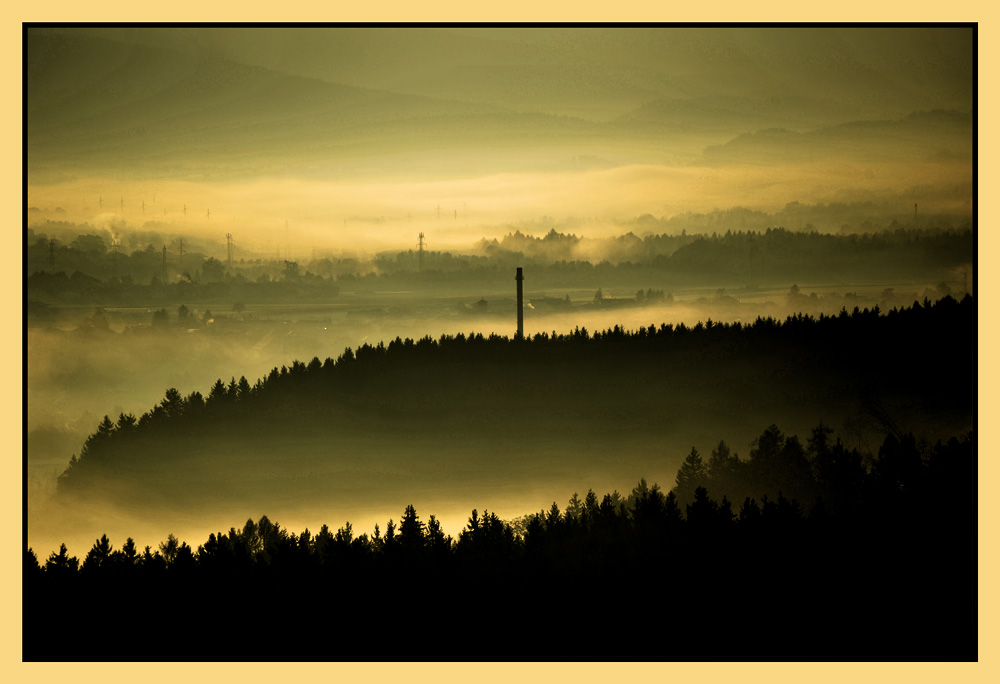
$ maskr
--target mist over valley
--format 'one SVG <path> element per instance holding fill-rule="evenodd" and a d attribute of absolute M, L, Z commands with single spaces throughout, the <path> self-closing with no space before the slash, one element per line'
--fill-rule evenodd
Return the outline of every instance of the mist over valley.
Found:
<path fill-rule="evenodd" d="M 25 577 L 36 607 L 119 580 L 144 596 L 164 587 L 200 595 L 216 582 L 348 580 L 370 590 L 402 568 L 442 587 L 477 573 L 503 586 L 493 598 L 534 596 L 539 617 L 593 590 L 612 603 L 629 572 L 645 587 L 662 571 L 710 588 L 712 610 L 767 612 L 741 591 L 712 589 L 749 554 L 760 561 L 749 574 L 775 597 L 774 629 L 785 635 L 840 600 L 901 635 L 883 646 L 854 644 L 858 659 L 975 659 L 974 586 L 946 609 L 959 627 L 946 639 L 938 622 L 912 614 L 906 597 L 871 594 L 860 579 L 867 564 L 896 575 L 922 561 L 914 539 L 938 550 L 934 568 L 960 584 L 974 557 L 976 428 L 978 300 L 973 27 L 821 28 L 418 28 L 109 27 L 25 26 L 25 195 L 23 242 Z M 784 650 L 727 641 L 731 658 L 831 659 L 834 633 L 811 643 L 792 638 Z M 795 578 L 808 600 L 796 605 L 767 569 L 802 563 L 842 586 L 824 598 Z M 620 657 L 676 660 L 682 654 L 641 639 L 612 647 Z M 33 659 L 86 657 L 33 630 Z M 530 651 L 536 657 L 587 658 L 581 650 Z M 918 632 L 936 635 L 938 650 L 914 650 Z M 136 657 L 162 659 L 160 651 L 126 640 Z M 565 593 L 547 598 L 538 586 L 559 579 Z M 402 597 L 385 611 L 430 608 Z M 485 643 L 472 657 L 497 659 Z M 350 603 L 361 626 L 367 609 Z"/>

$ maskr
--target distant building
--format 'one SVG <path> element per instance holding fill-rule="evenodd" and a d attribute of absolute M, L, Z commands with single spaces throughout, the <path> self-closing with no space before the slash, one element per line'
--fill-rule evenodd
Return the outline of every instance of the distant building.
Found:
<path fill-rule="evenodd" d="M 476 304 L 477 311 L 483 313 L 487 311 L 488 306 L 488 302 L 485 298 L 481 298 Z"/>

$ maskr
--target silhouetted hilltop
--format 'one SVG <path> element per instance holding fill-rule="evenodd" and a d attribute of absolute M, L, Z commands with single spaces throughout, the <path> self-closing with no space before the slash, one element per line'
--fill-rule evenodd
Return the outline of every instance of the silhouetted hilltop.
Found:
<path fill-rule="evenodd" d="M 937 110 L 912 113 L 898 120 L 868 121 L 852 121 L 807 132 L 800 132 L 783 128 L 764 128 L 752 133 L 744 133 L 721 145 L 710 145 L 704 152 L 705 161 L 712 164 L 730 163 L 738 161 L 757 164 L 797 161 L 833 160 L 850 155 L 854 160 L 883 161 L 887 159 L 910 160 L 916 162 L 947 159 L 958 160 L 968 159 L 973 151 L 974 118 L 971 112 Z M 905 145 L 888 144 L 894 141 L 906 141 Z"/>
<path fill-rule="evenodd" d="M 642 443 L 643 450 L 669 439 L 768 422 L 767 414 L 810 426 L 822 421 L 853 425 L 853 437 L 860 445 L 870 427 L 899 434 L 913 430 L 930 440 L 971 431 L 976 387 L 976 303 L 968 295 L 961 303 L 949 298 L 883 314 L 876 308 L 831 316 L 760 319 L 748 325 L 707 322 L 692 327 L 662 324 L 629 332 L 619 327 L 597 333 L 541 334 L 519 341 L 496 335 L 471 334 L 363 345 L 340 356 L 277 368 L 252 384 L 245 378 L 217 381 L 206 394 L 169 389 L 161 402 L 141 416 L 105 417 L 60 478 L 60 491 L 118 500 L 160 501 L 233 495 L 268 497 L 290 485 L 298 497 L 327 496 L 332 482 L 361 486 L 382 477 L 418 477 L 440 485 L 462 473 L 499 476 L 523 482 L 540 463 L 559 467 L 604 465 Z"/>
<path fill-rule="evenodd" d="M 245 178 L 257 173 L 278 174 L 304 169 L 313 174 L 393 175 L 409 154 L 445 151 L 460 159 L 451 168 L 497 171 L 498 154 L 456 155 L 455 150 L 465 147 L 488 148 L 487 142 L 499 139 L 525 150 L 532 144 L 589 141 L 603 132 L 599 125 L 572 117 L 519 111 L 488 104 L 371 89 L 295 75 L 220 57 L 216 50 L 188 51 L 136 42 L 130 43 L 79 32 L 69 34 L 35 28 L 28 34 L 27 115 L 32 131 L 29 148 L 32 178 L 60 178 L 70 169 L 79 174 L 127 170 L 132 178 L 152 177 L 168 166 L 174 178 L 201 179 Z M 397 164 L 385 163 L 386 155 L 397 159 Z"/>

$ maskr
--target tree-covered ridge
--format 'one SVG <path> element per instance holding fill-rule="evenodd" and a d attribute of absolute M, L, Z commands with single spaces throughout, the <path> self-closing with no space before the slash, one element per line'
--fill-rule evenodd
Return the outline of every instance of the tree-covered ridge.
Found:
<path fill-rule="evenodd" d="M 384 253 L 370 259 L 331 255 L 296 261 L 265 259 L 249 255 L 229 263 L 201 253 L 189 253 L 181 260 L 175 249 L 166 254 L 151 243 L 127 253 L 111 251 L 101 235 L 81 235 L 65 245 L 53 238 L 30 236 L 25 252 L 28 297 L 34 300 L 148 305 L 150 301 L 270 300 L 282 297 L 327 298 L 362 284 L 433 287 L 470 286 L 509 287 L 510 269 L 519 266 L 531 269 L 532 288 L 577 287 L 680 287 L 710 284 L 719 287 L 783 285 L 793 282 L 849 283 L 894 280 L 940 280 L 974 261 L 975 239 L 971 227 L 920 230 L 900 227 L 866 234 L 839 235 L 772 228 L 757 231 L 725 229 L 707 234 L 638 236 L 630 232 L 613 238 L 588 240 L 553 230 L 539 238 L 515 230 L 500 240 L 480 241 L 473 253 L 463 254 L 439 251 Z"/>
<path fill-rule="evenodd" d="M 646 234 L 641 237 L 631 231 L 612 238 L 590 240 L 552 229 L 541 238 L 516 230 L 499 239 L 479 241 L 479 249 L 489 257 L 513 256 L 531 265 L 543 265 L 557 262 L 581 260 L 580 255 L 602 255 L 593 262 L 608 261 L 615 264 L 626 262 L 639 264 L 651 262 L 661 265 L 682 266 L 690 262 L 691 255 L 711 249 L 718 256 L 728 252 L 743 255 L 752 247 L 771 261 L 814 260 L 831 255 L 856 258 L 888 250 L 897 250 L 900 256 L 927 248 L 948 250 L 950 258 L 968 257 L 973 238 L 971 226 L 924 229 L 905 227 L 895 223 L 889 228 L 858 233 L 838 234 L 815 231 L 794 231 L 779 227 L 769 227 L 758 230 L 732 227 L 736 220 L 716 225 L 711 232 Z M 673 261 L 674 255 L 682 255 Z"/>
<path fill-rule="evenodd" d="M 171 535 L 155 549 L 138 550 L 130 537 L 118 550 L 102 535 L 81 562 L 62 546 L 42 563 L 29 548 L 24 563 L 28 658 L 93 659 L 94 631 L 67 644 L 45 628 L 53 609 L 81 609 L 97 595 L 109 600 L 154 600 L 158 596 L 183 596 L 202 606 L 193 625 L 183 611 L 168 610 L 137 634 L 104 610 L 92 617 L 102 639 L 114 638 L 126 659 L 372 659 L 851 660 L 975 660 L 976 444 L 972 434 L 922 446 L 912 435 L 887 435 L 872 460 L 845 446 L 819 425 L 804 447 L 772 425 L 761 434 L 745 468 L 762 472 L 789 467 L 766 449 L 798 450 L 821 495 L 808 505 L 783 493 L 734 501 L 719 493 L 733 482 L 725 466 L 739 463 L 721 442 L 705 467 L 693 449 L 670 493 L 642 479 L 628 495 L 587 493 L 512 522 L 475 509 L 456 539 L 446 535 L 433 514 L 424 522 L 411 504 L 382 530 L 357 535 L 349 522 L 335 531 L 324 524 L 318 532 L 291 533 L 266 516 L 209 536 L 197 549 Z M 427 610 L 441 638 L 461 640 L 470 620 L 509 614 L 532 622 L 598 609 L 624 615 L 637 598 L 637 589 L 659 610 L 629 630 L 581 630 L 573 639 L 547 643 L 531 639 L 514 649 L 494 639 L 476 640 L 451 657 L 404 639 L 387 651 L 368 641 L 370 628 Z M 263 629 L 276 620 L 284 626 L 269 639 L 271 650 L 264 653 L 242 637 L 248 625 Z M 186 624 L 194 631 L 188 640 L 166 644 L 156 639 Z M 735 626 L 750 621 L 755 630 L 723 629 L 706 641 L 706 630 L 721 623 Z M 324 651 L 302 651 L 304 644 Z"/>
<path fill-rule="evenodd" d="M 617 326 L 601 332 L 541 333 L 519 340 L 476 333 L 396 340 L 345 350 L 337 359 L 294 361 L 251 383 L 245 378 L 216 381 L 205 396 L 196 390 L 185 396 L 172 387 L 155 407 L 138 417 L 123 413 L 115 420 L 106 415 L 60 477 L 60 489 L 67 492 L 112 469 L 138 477 L 143 462 L 164 465 L 152 457 L 175 435 L 214 437 L 230 434 L 245 440 L 263 435 L 264 424 L 287 422 L 304 430 L 349 430 L 355 425 L 427 423 L 433 429 L 444 400 L 472 419 L 502 416 L 521 410 L 518 420 L 556 420 L 571 408 L 553 414 L 552 405 L 576 406 L 578 416 L 586 416 L 599 393 L 604 402 L 620 399 L 637 410 L 663 399 L 663 383 L 707 382 L 713 374 L 721 374 L 737 397 L 741 382 L 751 382 L 755 399 L 784 396 L 790 392 L 824 393 L 862 403 L 888 430 L 899 431 L 881 402 L 902 396 L 911 410 L 971 420 L 975 391 L 975 301 L 968 296 L 958 303 L 950 297 L 884 313 L 875 308 L 818 317 L 799 315 L 781 321 L 762 317 L 751 323 L 660 324 L 630 331 Z M 800 461 L 801 444 L 779 442 L 772 446 L 765 442 L 760 451 L 791 464 Z M 730 457 L 718 456 L 714 471 L 742 473 Z M 733 377 L 729 369 L 746 374 L 744 379 Z M 789 481 L 785 491 L 801 487 Z"/>

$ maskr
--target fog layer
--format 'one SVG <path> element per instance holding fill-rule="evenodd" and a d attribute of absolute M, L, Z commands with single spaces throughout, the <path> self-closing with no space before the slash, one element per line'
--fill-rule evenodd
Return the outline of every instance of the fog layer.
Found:
<path fill-rule="evenodd" d="M 794 393 L 746 415 L 733 398 L 677 376 L 671 391 L 699 396 L 704 410 L 695 421 L 650 415 L 656 434 L 593 429 L 592 468 L 545 465 L 545 454 L 560 447 L 541 437 L 518 449 L 517 477 L 503 478 L 503 449 L 477 436 L 475 424 L 455 427 L 456 486 L 446 496 L 388 472 L 382 487 L 358 493 L 346 475 L 327 501 L 305 510 L 291 501 L 263 510 L 253 504 L 159 508 L 65 505 L 52 500 L 56 479 L 104 415 L 143 414 L 168 390 L 207 393 L 217 378 L 254 381 L 296 360 L 325 359 L 366 343 L 471 332 L 513 334 L 513 268 L 533 259 L 551 269 L 545 275 L 527 269 L 527 333 L 737 320 L 880 305 L 882 310 L 974 290 L 972 231 L 975 126 L 973 28 L 757 29 L 302 29 L 28 28 L 25 35 L 26 255 L 26 439 L 30 542 L 44 555 L 63 541 L 80 554 L 102 533 L 154 545 L 171 533 L 194 540 L 235 521 L 267 514 L 292 530 L 350 521 L 367 532 L 411 502 L 455 533 L 474 506 L 512 517 L 542 508 L 569 491 L 630 489 L 640 476 L 669 487 L 686 452 L 723 438 L 742 452 L 769 422 L 802 435 L 822 420 L 863 440 L 867 427 L 857 405 L 808 405 Z M 792 231 L 854 234 L 885 251 L 884 268 L 832 271 L 819 254 L 810 280 L 766 273 L 754 232 L 783 226 Z M 392 434 L 342 445 L 358 460 L 406 444 L 417 461 L 440 456 L 434 440 Z M 871 234 L 906 229 L 944 237 L 952 249 L 901 257 Z M 661 234 L 666 242 L 697 233 L 706 239 L 673 269 L 662 265 L 683 243 L 639 261 L 634 241 Z M 539 238 L 555 229 L 583 238 L 557 257 L 531 242 L 514 249 L 519 230 Z M 747 241 L 726 269 L 700 266 L 718 255 L 708 235 Z M 262 297 L 243 301 L 210 287 L 243 287 L 259 283 Z M 411 252 L 422 238 L 434 278 L 423 278 Z M 483 479 L 459 457 L 472 452 L 497 469 Z M 301 275 L 326 290 L 306 297 L 298 289 Z M 87 260 L 60 261 L 76 239 Z M 143 267 L 126 274 L 116 259 L 126 253 Z M 322 453 L 317 445 L 291 442 L 289 453 Z M 178 295 L 180 282 L 196 285 L 198 301 Z M 460 256 L 486 260 L 451 269 Z M 733 369 L 745 381 L 758 366 Z M 204 480 L 228 487 L 218 471 Z M 872 353 L 892 354 L 866 338 Z"/>
<path fill-rule="evenodd" d="M 434 230 L 436 246 L 452 246 L 485 236 L 481 226 L 552 216 L 574 216 L 599 222 L 647 213 L 658 217 L 739 206 L 774 212 L 789 203 L 876 201 L 940 212 L 969 211 L 972 195 L 972 31 L 958 28 L 935 30 L 486 30 L 29 30 L 27 44 L 28 204 L 49 216 L 96 224 L 164 222 L 176 233 L 234 233 L 241 243 L 261 249 L 289 244 L 299 252 L 317 247 L 372 248 L 409 243 L 417 230 Z"/>

